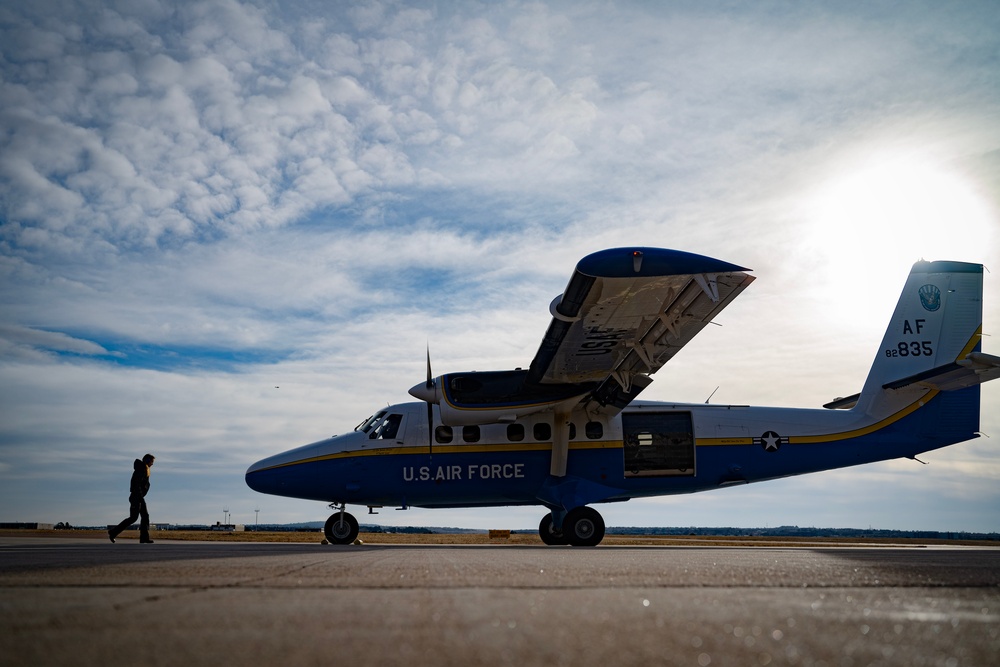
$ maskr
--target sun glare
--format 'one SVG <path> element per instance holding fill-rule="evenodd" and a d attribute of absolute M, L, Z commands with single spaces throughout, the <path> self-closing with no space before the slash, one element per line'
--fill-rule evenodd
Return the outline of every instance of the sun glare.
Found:
<path fill-rule="evenodd" d="M 811 254 L 826 290 L 823 302 L 839 313 L 851 308 L 862 323 L 873 317 L 880 325 L 890 314 L 884 310 L 892 307 L 911 264 L 921 259 L 982 262 L 992 241 L 989 207 L 960 175 L 927 161 L 897 158 L 868 161 L 829 181 L 807 202 L 804 224 L 804 250 Z M 858 298 L 868 293 L 874 298 Z"/>

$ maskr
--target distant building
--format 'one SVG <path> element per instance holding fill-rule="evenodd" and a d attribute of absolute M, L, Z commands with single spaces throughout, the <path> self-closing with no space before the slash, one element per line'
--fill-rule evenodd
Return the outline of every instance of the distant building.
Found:
<path fill-rule="evenodd" d="M 245 528 L 244 524 L 222 524 L 219 522 L 209 528 L 213 531 L 232 532 L 244 532 Z"/>

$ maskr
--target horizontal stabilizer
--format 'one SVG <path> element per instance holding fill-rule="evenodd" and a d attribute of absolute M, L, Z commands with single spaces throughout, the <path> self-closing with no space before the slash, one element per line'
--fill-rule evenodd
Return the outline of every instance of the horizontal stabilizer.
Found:
<path fill-rule="evenodd" d="M 989 380 L 1000 377 L 1000 357 L 979 352 L 973 352 L 954 363 L 934 368 L 924 372 L 883 385 L 884 389 L 899 389 L 912 385 L 917 385 L 942 391 L 952 391 L 980 384 Z"/>
<path fill-rule="evenodd" d="M 857 403 L 860 397 L 860 392 L 847 397 L 840 397 L 822 406 L 825 408 L 830 409 L 849 409 L 854 407 Z"/>
<path fill-rule="evenodd" d="M 953 391 L 977 385 L 993 379 L 1000 378 L 1000 357 L 979 352 L 973 352 L 956 362 L 933 368 L 918 374 L 884 384 L 882 388 L 895 390 L 915 385 L 940 391 Z M 822 407 L 829 409 L 850 409 L 857 404 L 860 394 L 835 399 Z"/>

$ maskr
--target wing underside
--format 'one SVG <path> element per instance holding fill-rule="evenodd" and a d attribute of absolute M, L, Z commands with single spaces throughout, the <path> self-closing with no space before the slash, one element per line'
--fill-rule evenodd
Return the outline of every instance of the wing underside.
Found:
<path fill-rule="evenodd" d="M 611 412 L 626 406 L 650 381 L 650 377 L 668 361 L 755 279 L 744 268 L 700 255 L 652 248 L 623 248 L 603 251 L 581 260 L 564 293 L 552 304 L 553 319 L 529 370 L 528 381 L 544 384 L 573 384 L 598 383 L 592 398 Z"/>

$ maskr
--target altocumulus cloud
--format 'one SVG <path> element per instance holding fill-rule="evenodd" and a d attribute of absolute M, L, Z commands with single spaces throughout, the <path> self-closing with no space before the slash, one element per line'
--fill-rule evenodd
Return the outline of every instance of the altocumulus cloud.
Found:
<path fill-rule="evenodd" d="M 528 363 L 548 321 L 546 307 L 582 254 L 625 243 L 677 247 L 753 266 L 762 280 L 656 378 L 648 398 L 702 400 L 720 383 L 719 401 L 812 405 L 857 390 L 884 324 L 852 315 L 851 302 L 874 300 L 886 317 L 914 252 L 1000 266 L 993 234 L 1000 195 L 1000 70 L 996 49 L 1000 20 L 990 2 L 949 7 L 835 3 L 717 7 L 696 3 L 439 3 L 43 2 L 0 7 L 0 477 L 2 518 L 100 523 L 116 518 L 131 457 L 156 450 L 155 519 L 210 521 L 223 505 L 263 506 L 262 520 L 321 518 L 325 510 L 250 494 L 241 472 L 258 457 L 348 428 L 422 377 L 424 346 L 430 343 L 437 371 L 511 367 Z M 934 454 L 936 466 L 920 471 L 899 464 L 783 482 L 768 505 L 770 521 L 853 523 L 877 502 L 880 521 L 911 527 L 995 529 L 997 472 L 988 449 L 979 442 Z M 878 239 L 908 239 L 871 248 L 860 237 L 848 242 L 807 196 L 882 155 L 961 177 L 977 203 L 958 219 L 929 224 L 883 206 Z M 769 496 L 766 486 L 691 504 L 675 498 L 612 509 L 618 524 L 674 521 L 763 523 L 739 510 Z M 537 523 L 536 510 L 518 514 L 382 515 L 387 522 Z M 910 519 L 905 504 L 922 496 L 921 483 L 941 488 L 942 503 Z M 899 485 L 899 501 L 864 500 L 865 480 Z M 984 408 L 984 431 L 1000 432 L 994 412 Z M 986 303 L 997 299 L 996 279 L 989 275 Z M 983 405 L 996 405 L 996 390 L 986 388 Z M 985 330 L 1000 328 L 988 305 Z"/>

